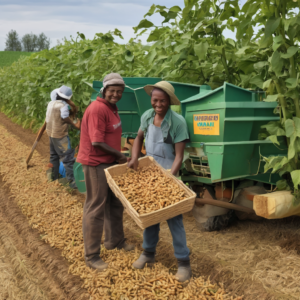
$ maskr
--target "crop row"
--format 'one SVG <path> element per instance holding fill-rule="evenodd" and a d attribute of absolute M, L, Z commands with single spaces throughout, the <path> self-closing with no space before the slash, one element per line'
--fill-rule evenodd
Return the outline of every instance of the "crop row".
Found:
<path fill-rule="evenodd" d="M 278 145 L 278 136 L 283 136 L 287 138 L 289 149 L 287 157 L 263 158 L 266 162 L 265 167 L 293 179 L 296 191 L 300 182 L 300 165 L 299 160 L 300 134 L 296 129 L 300 123 L 299 90 L 299 63 L 300 15 L 299 10 L 300 0 L 250 0 L 241 6 L 238 0 L 228 0 L 221 3 L 215 0 L 185 0 L 183 9 L 177 6 L 169 8 L 154 4 L 135 29 L 136 37 L 125 44 L 119 44 L 114 41 L 114 36 L 121 36 L 121 32 L 117 29 L 113 32 L 96 34 L 94 40 L 86 40 L 83 34 L 79 33 L 76 40 L 67 41 L 62 45 L 22 58 L 11 66 L 0 70 L 0 108 L 23 126 L 39 127 L 44 120 L 46 107 L 51 90 L 65 83 L 73 89 L 75 102 L 79 107 L 80 118 L 88 104 L 91 91 L 90 83 L 94 80 L 101 80 L 108 72 L 118 72 L 124 77 L 161 77 L 168 80 L 200 84 L 208 84 L 213 88 L 220 86 L 226 81 L 242 87 L 268 92 L 265 101 L 277 101 L 280 121 L 270 123 L 262 130 L 260 138 L 268 138 Z M 158 26 L 150 22 L 146 17 L 159 13 L 165 20 Z M 142 33 L 148 36 L 148 45 L 142 45 L 138 38 Z M 287 181 L 282 179 L 279 187 L 283 189 L 288 188 Z M 226 38 L 228 30 L 235 33 L 235 39 Z"/>

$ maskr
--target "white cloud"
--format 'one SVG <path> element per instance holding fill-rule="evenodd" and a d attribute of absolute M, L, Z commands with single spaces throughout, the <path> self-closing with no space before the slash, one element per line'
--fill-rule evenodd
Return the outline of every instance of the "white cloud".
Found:
<path fill-rule="evenodd" d="M 55 46 L 58 38 L 60 40 L 65 37 L 69 38 L 70 36 L 77 37 L 77 31 L 85 34 L 87 38 L 92 39 L 96 33 L 109 31 L 117 28 L 122 31 L 125 40 L 117 39 L 118 42 L 126 42 L 135 35 L 132 27 L 137 26 L 139 22 L 147 12 L 152 4 L 155 2 L 168 7 L 175 5 L 183 6 L 183 0 L 133 0 L 129 1 L 123 0 L 99 1 L 89 1 L 77 0 L 71 1 L 67 0 L 57 1 L 28 1 L 0 0 L 0 50 L 4 50 L 5 46 L 6 34 L 12 29 L 17 31 L 20 37 L 27 33 L 32 33 L 37 34 L 44 32 L 51 40 L 51 47 Z M 156 23 L 160 22 L 161 16 L 155 15 L 150 19 Z M 144 36 L 141 41 L 146 41 Z"/>

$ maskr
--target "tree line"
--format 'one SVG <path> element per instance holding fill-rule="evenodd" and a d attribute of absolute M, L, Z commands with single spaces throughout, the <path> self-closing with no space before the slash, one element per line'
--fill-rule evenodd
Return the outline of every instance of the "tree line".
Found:
<path fill-rule="evenodd" d="M 38 35 L 32 33 L 28 34 L 25 34 L 21 39 L 18 34 L 15 30 L 11 30 L 7 35 L 6 42 L 6 46 L 5 51 L 16 51 L 33 52 L 37 52 L 42 50 L 47 49 L 49 50 L 51 41 L 50 40 L 43 32 Z"/>

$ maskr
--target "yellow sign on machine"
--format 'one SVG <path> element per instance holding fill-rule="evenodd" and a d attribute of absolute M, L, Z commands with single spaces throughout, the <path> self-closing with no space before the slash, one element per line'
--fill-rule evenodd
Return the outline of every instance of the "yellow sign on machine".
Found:
<path fill-rule="evenodd" d="M 220 123 L 219 118 L 219 114 L 196 114 L 194 115 L 193 116 L 193 120 L 194 134 L 205 135 L 218 135 L 220 134 L 219 125 Z"/>

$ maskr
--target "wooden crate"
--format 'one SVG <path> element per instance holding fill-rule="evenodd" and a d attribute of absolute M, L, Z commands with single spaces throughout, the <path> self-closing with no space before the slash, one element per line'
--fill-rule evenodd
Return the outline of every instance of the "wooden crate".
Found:
<path fill-rule="evenodd" d="M 114 180 L 113 177 L 121 175 L 126 173 L 127 169 L 127 164 L 113 166 L 106 169 L 105 170 L 107 181 L 114 194 L 118 197 L 129 214 L 134 220 L 141 229 L 144 229 L 148 227 L 169 219 L 192 210 L 195 202 L 196 194 L 186 186 L 183 182 L 179 180 L 168 172 L 163 168 L 151 157 L 147 156 L 139 159 L 139 167 L 145 167 L 154 164 L 160 168 L 160 169 L 167 177 L 172 178 L 172 180 L 184 190 L 186 194 L 186 198 L 177 203 L 161 209 L 148 213 L 140 215 L 132 206 L 130 202 L 126 198 L 117 185 Z"/>

